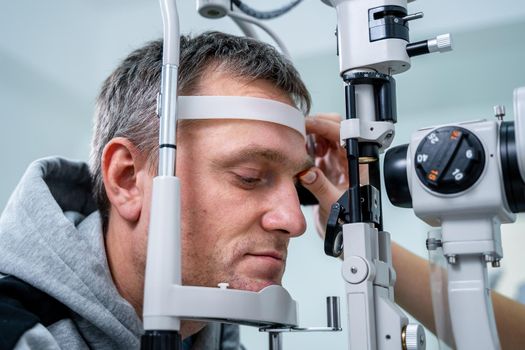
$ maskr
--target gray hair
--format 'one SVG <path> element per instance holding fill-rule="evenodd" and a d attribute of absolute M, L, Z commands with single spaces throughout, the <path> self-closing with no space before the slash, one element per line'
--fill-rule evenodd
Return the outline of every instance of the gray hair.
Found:
<path fill-rule="evenodd" d="M 93 193 L 100 211 L 105 232 L 107 227 L 109 212 L 109 202 L 105 189 L 101 172 L 102 154 L 105 146 L 113 138 L 124 137 L 134 144 L 142 154 L 147 154 L 151 167 L 156 167 L 157 158 L 159 123 L 156 114 L 156 96 L 159 91 L 162 60 L 162 40 L 157 40 L 148 43 L 130 54 L 105 81 L 97 98 L 94 119 L 94 129 L 90 159 L 90 168 L 93 185 Z M 211 68 L 217 68 L 235 77 L 253 80 L 267 80 L 288 95 L 305 114 L 309 112 L 311 104 L 311 98 L 298 73 L 290 62 L 270 45 L 245 37 L 239 37 L 217 32 L 207 32 L 193 38 L 181 35 L 181 47 L 178 83 L 179 95 L 192 95 L 197 93 L 199 84 Z"/>

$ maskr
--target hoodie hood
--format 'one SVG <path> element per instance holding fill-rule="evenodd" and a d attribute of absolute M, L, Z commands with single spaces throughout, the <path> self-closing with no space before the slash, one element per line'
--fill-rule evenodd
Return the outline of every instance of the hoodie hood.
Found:
<path fill-rule="evenodd" d="M 112 344 L 111 348 L 138 348 L 142 325 L 133 308 L 118 292 L 112 280 L 107 262 L 100 217 L 91 193 L 91 182 L 88 166 L 84 163 L 71 161 L 61 158 L 45 158 L 31 164 L 9 200 L 0 218 L 0 273 L 15 276 L 59 301 L 70 309 L 79 331 L 88 344 Z"/>

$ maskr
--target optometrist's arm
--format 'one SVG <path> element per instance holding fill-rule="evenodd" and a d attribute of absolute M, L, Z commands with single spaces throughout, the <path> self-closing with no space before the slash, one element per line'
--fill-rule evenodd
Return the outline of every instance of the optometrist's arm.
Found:
<path fill-rule="evenodd" d="M 317 232 L 323 237 L 328 213 L 332 204 L 341 196 L 347 185 L 346 168 L 346 157 L 343 150 L 339 145 L 339 123 L 340 117 L 336 114 L 324 114 L 311 118 L 307 118 L 306 128 L 308 133 L 315 134 L 317 146 L 316 151 L 315 167 L 302 175 L 300 179 L 304 187 L 311 191 L 318 199 L 319 205 L 315 210 L 316 214 Z M 395 287 L 395 298 L 397 303 L 435 334 L 435 329 L 430 290 L 430 277 L 428 261 L 419 257 L 393 242 L 392 247 L 393 264 L 397 274 L 397 279 Z M 500 341 L 503 349 L 525 349 L 525 305 L 493 292 L 492 298 Z"/>

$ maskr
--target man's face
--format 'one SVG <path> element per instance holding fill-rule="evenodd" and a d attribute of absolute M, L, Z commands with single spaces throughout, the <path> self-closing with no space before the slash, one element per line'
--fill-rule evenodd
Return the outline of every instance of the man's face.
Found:
<path fill-rule="evenodd" d="M 177 174 L 181 181 L 182 205 L 182 226 L 183 284 L 194 285 L 216 286 L 219 282 L 229 282 L 230 288 L 257 291 L 269 285 L 280 284 L 284 270 L 289 239 L 302 234 L 306 227 L 295 188 L 298 173 L 308 168 L 311 164 L 306 152 L 303 137 L 295 131 L 285 126 L 268 122 L 244 120 L 202 120 L 183 128 L 178 137 Z M 206 80 L 210 85 L 199 89 L 200 95 L 234 95 L 267 98 L 291 104 L 287 97 L 266 81 L 243 82 L 223 74 L 216 74 Z"/>

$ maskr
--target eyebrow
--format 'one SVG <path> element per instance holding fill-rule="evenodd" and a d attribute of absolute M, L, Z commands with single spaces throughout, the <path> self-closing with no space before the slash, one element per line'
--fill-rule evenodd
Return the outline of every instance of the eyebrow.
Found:
<path fill-rule="evenodd" d="M 302 162 L 292 164 L 289 158 L 281 151 L 258 146 L 249 146 L 239 151 L 229 155 L 225 159 L 214 162 L 218 165 L 225 166 L 232 166 L 241 163 L 257 160 L 261 160 L 286 166 L 289 166 L 294 172 L 294 174 L 311 168 L 314 164 L 312 157 L 306 156 Z"/>

